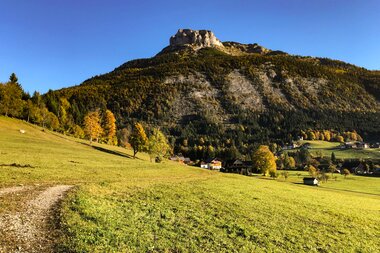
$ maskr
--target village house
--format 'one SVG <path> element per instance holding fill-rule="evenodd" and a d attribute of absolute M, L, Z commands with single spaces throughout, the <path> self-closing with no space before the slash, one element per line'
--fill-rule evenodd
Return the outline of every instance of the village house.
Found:
<path fill-rule="evenodd" d="M 169 160 L 181 163 L 182 164 L 190 164 L 191 162 L 190 158 L 185 157 L 180 154 L 179 155 L 175 155 L 169 158 Z"/>
<path fill-rule="evenodd" d="M 356 142 L 346 142 L 340 145 L 340 149 L 365 149 L 369 148 L 369 144 L 364 142 L 360 142 L 358 141 Z"/>
<path fill-rule="evenodd" d="M 250 172 L 252 168 L 252 161 L 243 161 L 239 159 L 234 159 L 236 160 L 229 160 L 225 162 L 224 166 L 225 172 L 230 173 L 235 173 L 247 175 L 251 173 Z"/>
<path fill-rule="evenodd" d="M 216 158 L 212 158 L 201 162 L 200 167 L 203 168 L 213 170 L 220 170 L 222 167 L 222 161 Z"/>

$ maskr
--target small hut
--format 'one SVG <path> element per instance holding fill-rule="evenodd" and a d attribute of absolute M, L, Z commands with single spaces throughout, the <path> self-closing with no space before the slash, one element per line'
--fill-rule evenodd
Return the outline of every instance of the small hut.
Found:
<path fill-rule="evenodd" d="M 304 177 L 303 180 L 304 184 L 307 185 L 318 186 L 319 182 L 318 182 L 317 178 L 311 177 Z"/>

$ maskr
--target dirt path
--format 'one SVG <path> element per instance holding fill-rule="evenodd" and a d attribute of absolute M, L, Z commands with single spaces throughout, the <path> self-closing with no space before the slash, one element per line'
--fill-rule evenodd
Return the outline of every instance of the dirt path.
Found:
<path fill-rule="evenodd" d="M 0 214 L 0 237 L 5 238 L 4 242 L 0 240 L 0 252 L 53 252 L 54 241 L 56 233 L 54 224 L 56 212 L 56 208 L 64 195 L 72 186 L 64 185 L 57 185 L 46 189 L 33 199 L 29 200 L 25 205 L 24 211 L 8 214 Z M 11 187 L 13 188 L 1 189 L 0 191 L 0 195 L 17 192 L 24 190 L 26 189 L 24 188 Z"/>

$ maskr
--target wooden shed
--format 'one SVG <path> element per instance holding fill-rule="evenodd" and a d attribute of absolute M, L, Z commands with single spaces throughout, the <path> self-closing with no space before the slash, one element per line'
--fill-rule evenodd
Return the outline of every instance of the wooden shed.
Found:
<path fill-rule="evenodd" d="M 304 184 L 307 185 L 318 186 L 319 182 L 318 182 L 317 178 L 311 177 L 304 177 L 303 180 Z"/>

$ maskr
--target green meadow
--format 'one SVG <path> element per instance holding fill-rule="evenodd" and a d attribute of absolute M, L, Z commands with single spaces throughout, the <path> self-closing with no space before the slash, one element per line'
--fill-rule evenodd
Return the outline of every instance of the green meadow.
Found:
<path fill-rule="evenodd" d="M 340 143 L 338 142 L 316 141 L 312 141 L 306 140 L 301 142 L 302 144 L 306 143 L 310 143 L 310 150 L 311 154 L 316 155 L 320 153 L 325 157 L 331 157 L 331 153 L 334 152 L 336 156 L 336 158 L 341 159 L 380 159 L 380 148 L 356 149 L 340 149 L 339 147 Z"/>
<path fill-rule="evenodd" d="M 282 178 L 275 180 L 256 175 L 251 177 L 215 172 L 165 161 L 159 164 L 150 162 L 147 155 L 138 153 L 137 159 L 131 159 L 132 151 L 123 148 L 96 144 L 90 146 L 88 142 L 51 132 L 17 120 L 0 117 L 0 188 L 19 185 L 45 187 L 58 184 L 71 184 L 75 186 L 62 203 L 59 217 L 61 232 L 58 242 L 57 251 L 62 252 L 377 252 L 380 247 L 379 237 L 380 211 L 380 179 L 354 176 L 345 177 L 338 175 L 336 180 L 330 180 L 319 187 L 302 186 L 302 177 L 306 172 L 290 172 L 290 177 L 286 180 Z M 22 199 L 9 199 L 1 197 L 0 212 L 6 212 L 16 207 L 15 202 L 22 203 Z M 19 129 L 24 129 L 27 133 L 21 134 Z"/>

